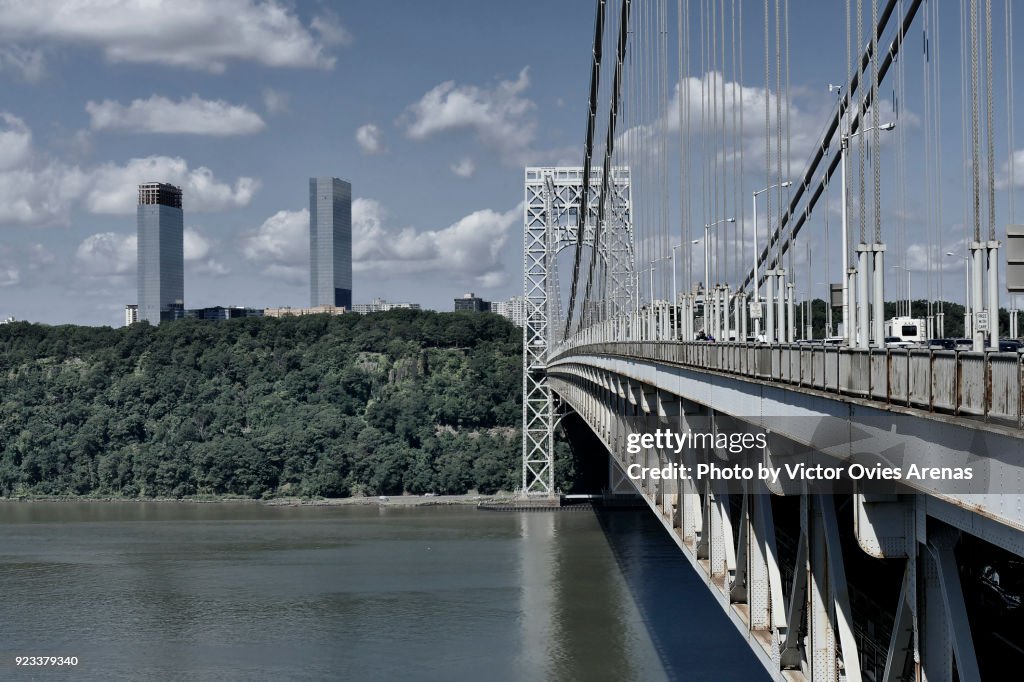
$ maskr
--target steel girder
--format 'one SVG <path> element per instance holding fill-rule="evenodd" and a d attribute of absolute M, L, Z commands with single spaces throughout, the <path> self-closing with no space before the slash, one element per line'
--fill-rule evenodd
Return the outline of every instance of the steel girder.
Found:
<path fill-rule="evenodd" d="M 590 191 L 585 217 L 579 214 L 584 179 L 581 167 L 530 167 L 525 170 L 524 232 L 524 292 L 525 314 L 523 368 L 523 421 L 522 494 L 542 496 L 554 495 L 554 447 L 555 407 L 546 376 L 547 355 L 561 339 L 564 328 L 557 261 L 560 250 L 575 245 L 578 238 L 598 261 L 607 279 L 608 299 L 594 302 L 585 301 L 579 312 L 585 322 L 630 314 L 634 284 L 630 173 L 628 168 L 611 168 L 611 183 L 599 243 L 594 243 L 595 229 L 601 197 L 599 191 Z M 603 172 L 598 168 L 591 170 L 590 187 L 600 188 Z"/>
<path fill-rule="evenodd" d="M 979 680 L 977 661 L 953 549 L 961 531 L 932 516 L 930 496 L 920 495 L 892 499 L 853 495 L 855 534 L 862 549 L 872 556 L 905 559 L 905 573 L 897 604 L 892 605 L 895 617 L 887 644 L 863 651 L 865 631 L 851 610 L 847 568 L 834 496 L 801 494 L 798 526 L 786 529 L 773 514 L 772 496 L 754 480 L 745 487 L 740 504 L 728 504 L 725 492 L 699 481 L 637 481 L 630 479 L 743 635 L 774 679 L 826 681 L 882 679 L 892 682 L 909 679 L 952 681 L 954 665 L 960 680 Z M 715 419 L 715 411 L 641 381 L 593 366 L 576 366 L 571 374 L 561 371 L 550 378 L 552 389 L 590 425 L 623 470 L 633 463 L 660 467 L 671 461 L 671 452 L 628 454 L 624 439 L 645 418 L 683 430 L 690 428 L 687 418 Z M 783 567 L 775 537 L 779 528 L 796 537 L 795 557 Z M 679 456 L 687 465 L 722 454 L 684 450 Z M 789 573 L 785 591 L 781 568 Z M 868 661 L 870 674 L 862 670 L 862 660 Z"/>

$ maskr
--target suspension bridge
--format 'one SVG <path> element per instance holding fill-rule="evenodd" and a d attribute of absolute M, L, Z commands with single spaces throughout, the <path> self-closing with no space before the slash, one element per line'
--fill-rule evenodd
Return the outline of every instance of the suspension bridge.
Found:
<path fill-rule="evenodd" d="M 523 495 L 543 499 L 557 495 L 554 472 L 556 430 L 562 415 L 573 411 L 603 443 L 619 485 L 630 485 L 651 507 L 774 680 L 1009 680 L 1024 660 L 1024 354 L 1017 351 L 1019 294 L 1024 293 L 1024 227 L 1016 225 L 1015 195 L 1024 184 L 1024 153 L 1015 144 L 1013 0 L 864 0 L 792 4 L 787 0 L 597 0 L 581 167 L 526 168 L 524 223 Z M 897 472 L 885 485 L 871 485 L 869 472 Z M 737 472 L 790 471 L 786 481 Z M 709 440 L 673 440 L 667 435 L 708 434 Z M 840 481 L 824 486 L 822 471 L 839 471 Z"/>

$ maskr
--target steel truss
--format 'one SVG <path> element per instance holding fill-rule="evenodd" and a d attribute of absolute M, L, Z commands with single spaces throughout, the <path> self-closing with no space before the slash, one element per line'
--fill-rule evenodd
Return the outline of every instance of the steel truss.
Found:
<path fill-rule="evenodd" d="M 986 520 L 959 507 L 925 495 L 851 495 L 854 537 L 860 550 L 875 558 L 905 561 L 898 603 L 884 605 L 896 612 L 891 628 L 873 635 L 851 609 L 853 594 L 847 573 L 851 550 L 841 543 L 837 496 L 801 493 L 797 520 L 782 521 L 773 502 L 788 499 L 762 481 L 748 481 L 741 493 L 703 481 L 630 479 L 745 638 L 773 679 L 838 682 L 926 680 L 930 682 L 978 681 L 980 673 L 954 548 L 962 533 L 975 535 L 1024 556 L 1024 535 L 1017 529 Z M 690 465 L 729 457 L 724 451 L 683 450 L 681 454 L 648 450 L 636 455 L 627 454 L 625 436 L 654 421 L 684 433 L 692 428 L 706 429 L 720 417 L 711 409 L 633 379 L 600 368 L 562 365 L 550 378 L 552 388 L 598 435 L 620 468 L 626 469 L 632 464 L 659 468 L 674 464 Z"/>
<path fill-rule="evenodd" d="M 610 168 L 610 182 L 604 211 L 605 221 L 595 248 L 594 239 L 601 199 L 602 168 L 594 168 L 590 173 L 587 214 L 582 220 L 578 214 L 584 185 L 583 167 L 530 167 L 525 170 L 524 236 L 524 286 L 525 314 L 523 368 L 523 432 L 522 495 L 554 495 L 554 403 L 545 371 L 549 351 L 560 341 L 564 329 L 557 261 L 560 250 L 575 245 L 581 223 L 583 227 L 583 245 L 597 262 L 606 279 L 602 291 L 608 292 L 605 299 L 585 302 L 580 312 L 586 325 L 601 319 L 623 318 L 631 314 L 634 288 L 630 171 L 627 167 Z"/>

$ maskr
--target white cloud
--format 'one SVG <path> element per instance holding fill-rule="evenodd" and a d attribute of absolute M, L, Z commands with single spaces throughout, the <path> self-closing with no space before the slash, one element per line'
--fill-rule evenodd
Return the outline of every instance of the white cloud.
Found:
<path fill-rule="evenodd" d="M 88 236 L 77 247 L 75 255 L 75 270 L 86 277 L 105 278 L 130 274 L 135 271 L 137 264 L 137 235 L 128 233 L 104 232 Z"/>
<path fill-rule="evenodd" d="M 476 168 L 473 159 L 469 157 L 465 157 L 458 162 L 450 166 L 451 171 L 457 176 L 463 178 L 470 178 L 474 175 Z"/>
<path fill-rule="evenodd" d="M 281 210 L 265 220 L 255 232 L 247 236 L 243 243 L 243 254 L 247 259 L 272 263 L 277 265 L 296 266 L 307 264 L 309 251 L 309 213 L 307 208 L 296 211 Z"/>
<path fill-rule="evenodd" d="M 383 274 L 437 272 L 467 281 L 471 280 L 482 286 L 498 286 L 507 280 L 500 257 L 512 227 L 518 224 L 522 216 L 522 205 L 504 213 L 487 209 L 476 211 L 442 229 L 418 231 L 412 227 L 398 228 L 391 226 L 386 208 L 376 199 L 356 198 L 352 203 L 353 267 L 356 272 L 377 272 Z M 264 274 L 297 283 L 308 281 L 308 209 L 295 211 L 280 210 L 244 239 L 243 254 L 247 259 L 265 264 Z"/>
<path fill-rule="evenodd" d="M 285 265 L 277 263 L 271 263 L 264 268 L 263 274 L 295 284 L 303 284 L 309 282 L 308 266 L 290 265 Z"/>
<path fill-rule="evenodd" d="M 189 168 L 188 163 L 180 157 L 151 156 L 144 158 L 131 159 L 124 165 L 109 163 L 97 167 L 89 172 L 90 186 L 84 197 L 85 208 L 91 212 L 105 214 L 130 214 L 134 212 L 137 202 L 137 185 L 146 182 L 160 181 L 177 185 L 183 189 L 183 205 L 187 211 L 208 212 L 248 206 L 259 185 L 257 180 L 247 177 L 236 178 L 233 186 L 214 177 L 213 172 L 205 167 Z"/>
<path fill-rule="evenodd" d="M 34 0 L 30 2 L 0 2 L 0 40 L 43 41 L 100 48 L 110 62 L 152 63 L 221 72 L 233 61 L 248 61 L 274 67 L 299 67 L 332 68 L 336 59 L 327 53 L 326 44 L 342 44 L 336 39 L 344 29 L 336 21 L 316 20 L 310 28 L 305 27 L 287 3 L 271 0 L 114 0 L 87 3 L 83 0 Z"/>
<path fill-rule="evenodd" d="M 710 71 L 699 77 L 689 77 L 677 82 L 665 112 L 653 120 L 623 130 L 616 138 L 616 150 L 633 165 L 657 161 L 662 149 L 658 139 L 665 133 L 679 134 L 682 114 L 684 126 L 689 117 L 688 132 L 693 137 L 732 135 L 732 126 L 744 122 L 740 143 L 747 171 L 761 171 L 769 162 L 773 167 L 778 161 L 775 136 L 777 129 L 777 106 L 781 112 L 784 137 L 786 133 L 787 119 L 790 133 L 788 161 L 795 173 L 801 171 L 810 155 L 818 147 L 834 102 L 827 94 L 794 88 L 789 102 L 784 98 L 780 101 L 772 90 L 725 80 L 722 72 Z M 731 147 L 724 149 L 716 144 L 706 151 L 720 161 L 732 161 L 738 152 Z M 915 127 L 920 125 L 920 117 L 904 108 L 899 117 L 899 126 Z M 883 122 L 897 120 L 890 101 L 882 100 L 878 111 Z M 718 97 L 717 117 L 713 119 L 701 108 L 707 106 L 704 96 Z M 766 157 L 765 118 L 766 106 L 770 116 L 771 158 Z M 701 159 L 702 149 L 697 146 L 690 146 L 690 158 Z M 882 133 L 883 144 L 895 141 L 895 137 Z M 782 153 L 782 165 L 787 165 L 785 138 Z M 863 120 L 871 121 L 872 112 L 868 109 Z"/>
<path fill-rule="evenodd" d="M 346 46 L 350 45 L 354 42 L 354 38 L 350 31 L 342 24 L 338 16 L 333 12 L 327 10 L 324 13 L 314 17 L 310 25 L 311 29 L 317 33 L 325 44 Z"/>
<path fill-rule="evenodd" d="M 17 285 L 20 281 L 20 272 L 15 266 L 7 264 L 0 264 L 0 287 L 8 287 Z"/>
<path fill-rule="evenodd" d="M 7 112 L 0 112 L 0 224 L 9 223 L 40 225 L 67 221 L 71 202 L 84 188 L 84 176 L 78 169 L 56 163 L 35 160 L 32 146 L 32 133 L 22 120 Z"/>
<path fill-rule="evenodd" d="M 140 133 L 173 133 L 224 136 L 251 134 L 264 130 L 265 124 L 259 115 L 244 106 L 233 105 L 221 100 L 205 100 L 194 94 L 190 98 L 175 102 L 161 96 L 154 95 L 145 100 L 137 99 L 127 106 L 115 101 L 88 102 L 85 107 L 90 116 L 92 130 L 123 130 Z"/>
<path fill-rule="evenodd" d="M 463 276 L 495 279 L 502 270 L 500 255 L 509 235 L 510 228 L 521 220 L 521 205 L 503 214 L 490 209 L 477 210 L 443 229 L 418 231 L 411 227 L 393 228 L 386 224 L 388 216 L 386 209 L 375 199 L 355 199 L 352 208 L 354 269 L 359 272 L 378 271 L 383 273 L 404 272 L 444 272 L 451 276 Z"/>
<path fill-rule="evenodd" d="M 189 268 L 190 273 L 206 275 L 216 277 L 224 276 L 230 273 L 230 268 L 218 260 L 211 258 L 194 265 Z"/>
<path fill-rule="evenodd" d="M 356 132 L 355 139 L 364 153 L 373 155 L 383 153 L 387 151 L 382 139 L 382 133 L 378 126 L 371 123 L 359 127 Z"/>
<path fill-rule="evenodd" d="M 805 107 L 797 105 L 799 92 L 795 93 L 789 105 L 785 100 L 778 102 L 775 93 L 760 87 L 744 86 L 736 82 L 725 80 L 721 72 L 706 72 L 703 77 L 688 77 L 677 82 L 665 112 L 654 120 L 623 130 L 616 138 L 616 151 L 633 164 L 649 163 L 657 160 L 662 148 L 657 139 L 665 133 L 678 134 L 680 130 L 680 114 L 689 118 L 689 132 L 691 136 L 732 134 L 732 125 L 743 121 L 741 144 L 747 170 L 763 168 L 766 162 L 765 131 L 765 113 L 766 103 L 772 119 L 772 164 L 776 163 L 775 134 L 776 106 L 781 106 L 785 133 L 785 117 L 788 112 L 791 135 L 789 147 L 791 163 L 801 169 L 805 159 L 820 141 L 824 119 L 806 112 Z M 705 105 L 703 92 L 709 97 L 717 95 L 720 103 L 717 118 L 711 120 L 702 109 Z M 720 159 L 732 159 L 735 150 L 715 148 L 707 151 Z M 815 105 L 826 103 L 823 96 L 811 102 Z M 693 149 L 690 155 L 699 159 L 699 150 Z M 724 109 L 720 104 L 724 91 Z M 702 126 L 702 115 L 708 120 Z M 784 147 L 782 162 L 786 163 Z"/>
<path fill-rule="evenodd" d="M 36 49 L 30 49 L 22 48 L 16 45 L 0 46 L 0 71 L 11 71 L 16 73 L 24 80 L 30 82 L 37 82 L 45 76 L 45 61 L 42 50 Z"/>
<path fill-rule="evenodd" d="M 55 257 L 43 244 L 37 243 L 30 243 L 27 248 L 27 262 L 31 270 L 40 270 L 51 266 L 55 261 Z"/>
<path fill-rule="evenodd" d="M 77 168 L 55 163 L 49 163 L 36 166 L 0 171 L 0 224 L 40 225 L 65 224 L 69 221 L 71 204 L 80 196 L 87 183 L 87 177 Z"/>
<path fill-rule="evenodd" d="M 0 120 L 3 124 L 3 128 L 0 128 L 0 171 L 17 167 L 22 165 L 28 160 L 32 146 L 32 135 L 30 130 L 21 119 L 7 112 L 0 112 Z"/>
<path fill-rule="evenodd" d="M 185 261 L 194 261 L 204 259 L 210 252 L 212 245 L 210 240 L 205 237 L 193 228 L 189 227 L 184 229 L 183 236 L 183 256 Z"/>
<path fill-rule="evenodd" d="M 264 106 L 268 113 L 273 114 L 279 114 L 289 111 L 289 95 L 285 92 L 275 90 L 267 87 L 263 92 L 263 98 Z"/>
<path fill-rule="evenodd" d="M 535 108 L 534 101 L 522 96 L 530 84 L 528 67 L 522 70 L 515 81 L 501 81 L 491 89 L 470 85 L 456 85 L 454 81 L 447 81 L 433 88 L 408 108 L 409 121 L 405 133 L 412 139 L 423 140 L 438 134 L 453 131 L 471 131 L 483 143 L 497 150 L 510 161 L 520 160 L 534 141 L 536 123 L 529 115 Z"/>
<path fill-rule="evenodd" d="M 75 271 L 79 274 L 96 279 L 104 279 L 135 274 L 137 267 L 137 235 L 132 233 L 103 232 L 88 236 L 78 246 L 75 253 Z M 216 275 L 226 274 L 229 270 L 218 261 L 208 257 L 216 243 L 193 227 L 186 227 L 183 233 L 183 261 L 190 266 L 190 271 Z"/>
<path fill-rule="evenodd" d="M 39 225 L 68 224 L 72 207 L 80 201 L 86 210 L 94 213 L 127 214 L 134 212 L 137 199 L 136 187 L 139 183 L 153 181 L 170 182 L 184 188 L 186 208 L 193 211 L 216 211 L 248 205 L 259 186 L 257 179 L 238 177 L 232 185 L 217 179 L 207 167 L 190 168 L 184 159 L 159 156 L 131 159 L 123 165 L 108 163 L 86 169 L 42 157 L 31 148 L 31 132 L 21 120 L 5 112 L 0 113 L 0 224 Z"/>

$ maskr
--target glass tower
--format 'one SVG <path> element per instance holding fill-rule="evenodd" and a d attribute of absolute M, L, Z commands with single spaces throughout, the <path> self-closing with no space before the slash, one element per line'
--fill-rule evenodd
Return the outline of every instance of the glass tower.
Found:
<path fill-rule="evenodd" d="M 310 252 L 310 276 L 311 306 L 330 305 L 352 309 L 352 241 L 351 218 L 351 183 L 332 177 L 316 177 L 309 180 Z"/>
<path fill-rule="evenodd" d="M 147 183 L 138 186 L 137 226 L 138 235 L 137 254 L 138 320 L 146 320 L 153 324 L 180 317 L 184 308 L 183 293 L 183 218 L 181 189 L 173 185 L 162 183 Z"/>

